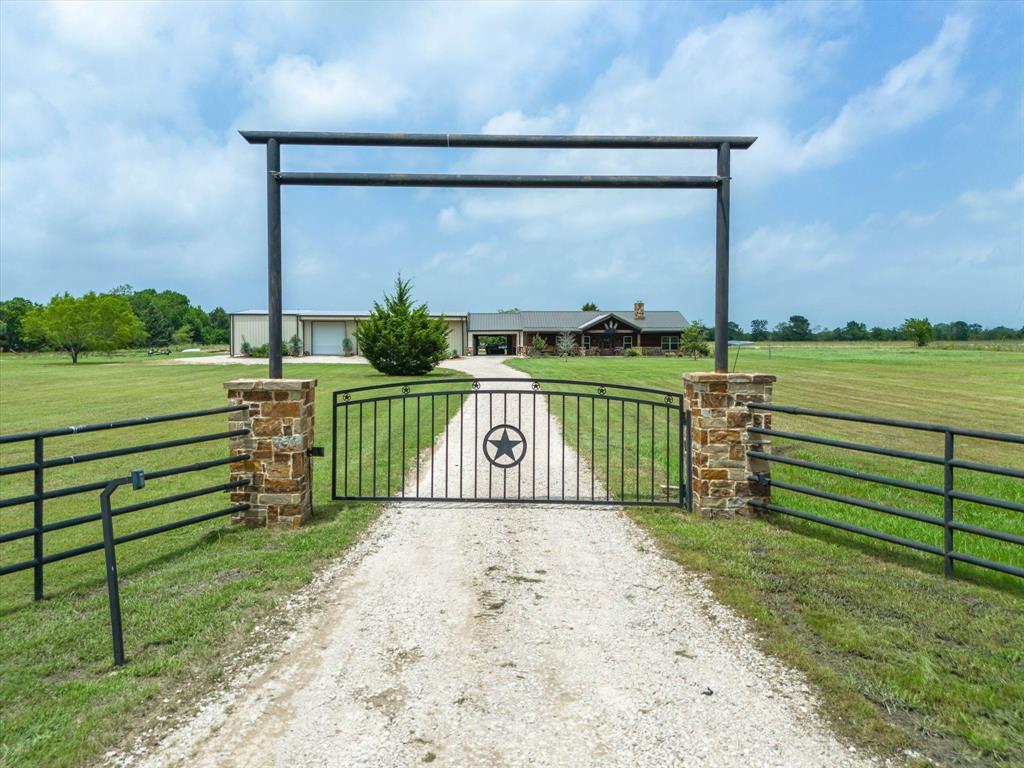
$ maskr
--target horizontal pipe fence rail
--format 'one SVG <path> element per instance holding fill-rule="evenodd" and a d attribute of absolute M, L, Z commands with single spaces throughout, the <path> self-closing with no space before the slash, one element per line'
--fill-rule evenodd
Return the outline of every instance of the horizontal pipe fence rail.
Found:
<path fill-rule="evenodd" d="M 0 534 L 0 545 L 31 538 L 33 542 L 32 558 L 9 563 L 0 560 L 0 577 L 30 569 L 34 570 L 34 600 L 41 600 L 44 593 L 44 565 L 104 549 L 104 541 L 92 542 L 56 552 L 45 552 L 46 534 L 104 520 L 100 503 L 94 512 L 46 522 L 46 502 L 50 500 L 103 491 L 111 480 L 110 476 L 92 482 L 47 489 L 46 470 L 107 459 L 211 442 L 250 434 L 249 429 L 234 429 L 46 459 L 46 441 L 67 436 L 179 421 L 247 410 L 246 404 L 88 425 L 75 426 L 0 436 L 0 445 L 32 443 L 33 461 L 0 466 L 0 478 L 30 472 L 33 476 L 33 493 L 0 498 L 0 509 L 32 504 L 32 525 Z M 140 502 L 111 510 L 109 515 L 117 516 L 233 490 L 248 484 L 248 479 L 219 483 Z M 211 512 L 192 516 L 117 537 L 113 543 L 120 544 L 250 509 L 248 503 L 237 503 Z M 156 480 L 198 472 L 249 459 L 243 454 L 185 464 L 151 471 L 146 474 L 147 480 Z M 102 469 L 97 469 L 96 474 L 102 476 Z"/>
<path fill-rule="evenodd" d="M 422 501 L 653 506 L 690 506 L 689 420 L 679 393 L 642 387 L 555 379 L 491 378 L 448 379 L 375 385 L 334 392 L 332 408 L 332 498 L 340 500 Z"/>
<path fill-rule="evenodd" d="M 776 479 L 761 473 L 752 474 L 749 480 L 767 484 L 775 488 L 941 528 L 944 542 L 940 546 L 769 502 L 751 501 L 754 507 L 844 530 L 943 558 L 945 577 L 954 576 L 954 562 L 962 562 L 1023 578 L 1024 568 L 958 551 L 955 546 L 955 533 L 960 532 L 1024 548 L 1024 535 L 956 520 L 955 501 L 962 501 L 994 509 L 1024 514 L 1024 502 L 965 492 L 955 487 L 955 470 L 1015 479 L 1024 481 L 1024 469 L 968 461 L 956 458 L 956 437 L 968 438 L 1024 447 L 1024 435 L 994 432 L 935 424 L 760 403 L 748 403 L 751 410 L 863 424 L 942 435 L 944 451 L 940 456 L 763 427 L 748 427 L 749 432 L 767 437 L 910 461 L 943 468 L 943 481 L 941 486 L 824 464 L 768 451 L 746 451 L 749 458 L 932 496 L 942 500 L 942 515 L 931 515 L 869 500 Z"/>

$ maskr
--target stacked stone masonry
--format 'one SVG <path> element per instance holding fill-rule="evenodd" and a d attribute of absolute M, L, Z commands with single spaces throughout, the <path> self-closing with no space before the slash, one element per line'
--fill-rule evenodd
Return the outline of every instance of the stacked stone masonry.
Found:
<path fill-rule="evenodd" d="M 684 375 L 685 393 L 685 406 L 691 417 L 691 450 L 693 511 L 702 516 L 711 517 L 757 514 L 761 511 L 749 505 L 751 500 L 770 501 L 770 486 L 766 483 L 752 482 L 749 478 L 754 475 L 770 476 L 770 463 L 746 456 L 748 451 L 769 451 L 768 438 L 748 432 L 748 426 L 771 428 L 771 414 L 748 409 L 747 403 L 770 403 L 775 376 L 762 374 L 718 373 L 689 373 Z"/>
<path fill-rule="evenodd" d="M 234 429 L 249 428 L 250 435 L 231 439 L 230 450 L 233 456 L 248 454 L 250 459 L 231 463 L 231 480 L 250 479 L 250 485 L 235 490 L 231 495 L 232 503 L 248 502 L 252 508 L 236 516 L 236 521 L 255 526 L 295 527 L 308 520 L 312 510 L 312 480 L 310 452 L 314 441 L 315 380 L 269 379 L 245 379 L 225 382 L 230 405 L 248 405 L 248 410 L 229 414 L 229 428 Z"/>

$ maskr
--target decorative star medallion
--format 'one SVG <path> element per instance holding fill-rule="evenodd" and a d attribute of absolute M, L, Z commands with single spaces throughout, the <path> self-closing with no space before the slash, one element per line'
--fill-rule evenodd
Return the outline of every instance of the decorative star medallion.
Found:
<path fill-rule="evenodd" d="M 482 445 L 484 455 L 491 464 L 502 469 L 507 469 L 519 464 L 525 456 L 527 448 L 526 438 L 517 427 L 506 424 L 501 424 L 490 429 L 485 436 Z"/>

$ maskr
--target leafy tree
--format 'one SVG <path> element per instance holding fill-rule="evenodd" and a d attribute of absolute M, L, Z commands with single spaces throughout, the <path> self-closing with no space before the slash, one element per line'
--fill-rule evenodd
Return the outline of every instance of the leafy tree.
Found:
<path fill-rule="evenodd" d="M 19 297 L 15 297 L 7 301 L 0 302 L 0 349 L 19 351 L 28 351 L 36 347 L 31 341 L 24 338 L 22 327 L 25 316 L 38 305 L 27 299 Z"/>
<path fill-rule="evenodd" d="M 794 315 L 789 318 L 788 326 L 793 340 L 811 340 L 813 336 L 809 320 L 805 317 L 800 315 Z"/>
<path fill-rule="evenodd" d="M 99 295 L 90 292 L 77 299 L 67 293 L 53 297 L 48 305 L 34 309 L 26 315 L 23 325 L 26 334 L 45 343 L 52 348 L 66 351 L 71 357 L 73 363 L 77 363 L 80 353 L 92 351 L 109 351 L 141 342 L 145 337 L 145 329 L 132 310 L 130 303 L 125 297 L 116 295 Z"/>
<path fill-rule="evenodd" d="M 230 336 L 230 317 L 223 308 L 218 306 L 209 312 L 208 317 L 213 330 L 212 337 L 207 343 L 215 344 L 228 343 Z"/>
<path fill-rule="evenodd" d="M 194 341 L 195 330 L 188 324 L 182 326 L 172 334 L 172 343 L 177 346 L 186 346 L 190 344 Z"/>
<path fill-rule="evenodd" d="M 208 314 L 199 307 L 189 307 L 185 313 L 185 325 L 190 326 L 193 330 L 193 337 L 191 341 L 202 343 L 214 343 L 215 330 L 209 318 Z"/>
<path fill-rule="evenodd" d="M 680 332 L 680 352 L 695 359 L 708 356 L 710 352 L 706 337 L 708 329 L 699 320 L 695 320 Z"/>
<path fill-rule="evenodd" d="M 750 338 L 755 341 L 759 341 L 767 339 L 769 335 L 768 326 L 768 321 L 764 319 L 755 319 L 751 321 L 751 327 Z"/>
<path fill-rule="evenodd" d="M 360 349 L 374 368 L 387 375 L 425 375 L 448 355 L 448 327 L 445 318 L 430 318 L 425 303 L 414 307 L 411 290 L 411 281 L 403 280 L 399 274 L 395 281 L 395 291 L 393 295 L 384 294 L 384 306 L 377 301 L 369 318 L 358 325 L 356 333 Z"/>
<path fill-rule="evenodd" d="M 587 302 L 582 305 L 581 311 L 597 311 L 598 309 L 596 303 L 592 302 Z"/>
<path fill-rule="evenodd" d="M 746 335 L 741 326 L 733 321 L 728 321 L 728 338 L 735 340 L 745 340 Z"/>
<path fill-rule="evenodd" d="M 152 301 L 139 302 L 136 312 L 145 329 L 147 342 L 152 346 L 162 346 L 169 343 L 174 332 L 174 328 L 168 320 Z"/>
<path fill-rule="evenodd" d="M 575 335 L 569 332 L 563 332 L 557 336 L 555 345 L 556 353 L 560 356 L 575 356 L 578 351 Z"/>
<path fill-rule="evenodd" d="M 851 320 L 846 324 L 845 328 L 841 330 L 840 338 L 851 341 L 856 341 L 863 340 L 868 338 L 868 331 L 866 325 L 863 323 Z"/>
<path fill-rule="evenodd" d="M 918 347 L 925 347 L 932 339 L 932 326 L 927 318 L 906 318 L 901 329 L 903 337 L 910 340 L 913 340 Z"/>
<path fill-rule="evenodd" d="M 869 336 L 871 340 L 880 341 L 887 341 L 893 338 L 892 330 L 878 326 L 874 326 L 869 332 Z"/>

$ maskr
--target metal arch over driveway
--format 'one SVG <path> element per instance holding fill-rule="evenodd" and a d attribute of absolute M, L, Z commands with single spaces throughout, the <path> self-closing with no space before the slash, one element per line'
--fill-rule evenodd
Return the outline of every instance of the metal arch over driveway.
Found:
<path fill-rule="evenodd" d="M 728 318 L 730 163 L 731 149 L 748 150 L 757 137 L 727 136 L 620 136 L 429 134 L 244 131 L 239 132 L 249 143 L 267 145 L 269 378 L 282 378 L 281 332 L 282 310 L 281 265 L 281 185 L 486 188 L 659 189 L 715 189 L 717 193 L 715 321 L 715 371 L 728 372 Z M 668 149 L 713 150 L 717 151 L 717 173 L 713 176 L 609 175 L 499 175 L 281 172 L 280 145 L 460 148 L 606 149 Z"/>

